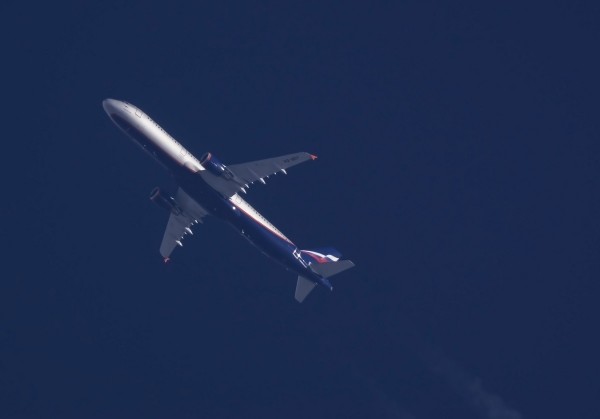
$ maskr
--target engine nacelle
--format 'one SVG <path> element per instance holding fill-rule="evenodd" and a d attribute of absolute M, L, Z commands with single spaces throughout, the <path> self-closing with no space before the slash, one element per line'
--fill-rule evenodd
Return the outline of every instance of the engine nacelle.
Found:
<path fill-rule="evenodd" d="M 210 152 L 205 152 L 202 156 L 200 160 L 201 165 L 206 169 L 215 175 L 222 177 L 228 180 L 233 179 L 234 177 L 233 173 L 218 159 Z"/>
<path fill-rule="evenodd" d="M 157 205 L 166 210 L 176 215 L 180 215 L 182 211 L 177 205 L 173 197 L 163 195 L 159 187 L 155 187 L 151 192 L 150 196 L 150 200 Z"/>

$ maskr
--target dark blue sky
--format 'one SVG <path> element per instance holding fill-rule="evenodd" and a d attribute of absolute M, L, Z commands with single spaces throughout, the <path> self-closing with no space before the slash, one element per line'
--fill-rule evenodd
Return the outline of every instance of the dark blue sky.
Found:
<path fill-rule="evenodd" d="M 493 4 L 414 1 L 394 5 L 249 3 L 185 7 L 158 2 L 31 3 L 3 6 L 3 114 L 4 266 L 0 287 L 0 416 L 9 418 L 72 417 L 279 417 L 498 418 L 599 418 L 599 243 L 598 6 L 573 1 L 555 5 L 515 2 Z M 163 266 L 158 250 L 167 216 L 147 200 L 153 186 L 172 187 L 169 176 L 120 133 L 103 112 L 100 101 L 108 96 L 137 104 L 196 155 L 209 150 L 231 164 L 304 150 L 320 157 L 252 191 L 247 199 L 302 248 L 334 245 L 358 265 L 334 280 L 335 292 L 318 289 L 301 306 L 292 299 L 296 279 L 264 257 L 228 227 L 216 221 L 206 223 L 169 266 Z"/>

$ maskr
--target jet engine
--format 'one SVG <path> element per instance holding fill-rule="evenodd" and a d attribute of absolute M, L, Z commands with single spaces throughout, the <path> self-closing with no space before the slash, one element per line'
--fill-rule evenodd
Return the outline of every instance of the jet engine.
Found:
<path fill-rule="evenodd" d="M 151 192 L 150 196 L 150 200 L 157 205 L 166 210 L 176 215 L 180 215 L 182 211 L 176 203 L 174 198 L 170 196 L 164 196 L 159 187 L 155 187 Z"/>
<path fill-rule="evenodd" d="M 213 174 L 224 178 L 230 180 L 234 178 L 234 174 L 217 158 L 210 152 L 205 152 L 202 156 L 200 160 L 201 165 Z"/>

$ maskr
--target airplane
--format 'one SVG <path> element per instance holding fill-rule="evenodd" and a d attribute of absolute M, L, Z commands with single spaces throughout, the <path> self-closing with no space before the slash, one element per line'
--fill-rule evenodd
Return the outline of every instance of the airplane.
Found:
<path fill-rule="evenodd" d="M 102 104 L 105 111 L 113 122 L 138 145 L 171 173 L 178 185 L 178 189 L 173 197 L 156 187 L 151 191 L 150 200 L 170 213 L 159 252 L 167 263 L 175 247 L 182 247 L 184 237 L 193 235 L 192 227 L 203 222 L 203 218 L 211 215 L 230 223 L 247 240 L 265 254 L 281 264 L 288 270 L 298 275 L 294 298 L 301 303 L 318 284 L 332 291 L 333 287 L 328 278 L 355 266 L 351 260 L 341 260 L 342 254 L 334 248 L 323 248 L 308 250 L 300 249 L 278 229 L 241 197 L 240 193 L 245 193 L 254 182 L 266 183 L 265 178 L 278 173 L 287 174 L 287 169 L 306 161 L 315 160 L 316 156 L 303 152 L 239 164 L 225 165 L 213 153 L 205 152 L 199 160 L 140 109 L 128 102 L 112 99 L 105 99 Z"/>

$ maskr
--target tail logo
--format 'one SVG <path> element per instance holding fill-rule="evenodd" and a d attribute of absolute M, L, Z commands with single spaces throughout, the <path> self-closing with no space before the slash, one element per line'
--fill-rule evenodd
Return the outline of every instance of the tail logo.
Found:
<path fill-rule="evenodd" d="M 309 256 L 313 259 L 318 263 L 322 263 L 337 262 L 340 258 L 330 254 L 324 254 L 317 252 L 309 250 L 302 250 L 301 252 Z"/>

